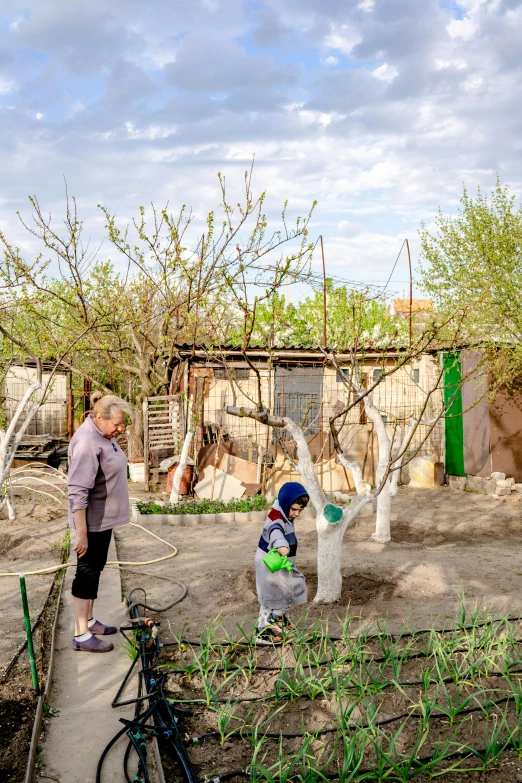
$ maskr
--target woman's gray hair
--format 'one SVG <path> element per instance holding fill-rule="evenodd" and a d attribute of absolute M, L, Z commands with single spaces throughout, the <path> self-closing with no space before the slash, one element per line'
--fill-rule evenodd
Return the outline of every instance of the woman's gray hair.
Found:
<path fill-rule="evenodd" d="M 91 396 L 91 403 L 93 412 L 95 415 L 99 414 L 104 420 L 110 420 L 116 412 L 122 412 L 129 416 L 133 416 L 133 408 L 130 403 L 114 395 L 103 395 L 100 391 L 95 391 Z"/>

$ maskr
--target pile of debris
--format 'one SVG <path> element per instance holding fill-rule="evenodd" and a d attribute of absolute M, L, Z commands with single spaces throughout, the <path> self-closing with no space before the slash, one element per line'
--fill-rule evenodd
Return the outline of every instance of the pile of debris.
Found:
<path fill-rule="evenodd" d="M 506 474 L 502 472 L 492 472 L 490 476 L 486 477 L 476 476 L 447 476 L 447 480 L 450 487 L 463 491 L 472 492 L 489 495 L 499 500 L 508 500 L 512 502 L 517 502 L 522 499 L 522 483 L 516 483 L 515 478 L 506 478 Z"/>
<path fill-rule="evenodd" d="M 505 473 L 499 472 L 493 472 L 490 478 L 496 482 L 495 491 L 492 496 L 499 499 L 508 497 L 512 499 L 517 498 L 518 501 L 522 495 L 522 483 L 516 483 L 514 478 L 506 478 Z"/>

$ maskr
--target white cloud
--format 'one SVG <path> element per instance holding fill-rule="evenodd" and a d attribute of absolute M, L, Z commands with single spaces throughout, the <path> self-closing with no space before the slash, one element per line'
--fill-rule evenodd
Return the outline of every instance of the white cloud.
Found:
<path fill-rule="evenodd" d="M 461 38 L 465 40 L 471 39 L 475 34 L 478 28 L 477 22 L 470 18 L 466 17 L 462 19 L 453 19 L 447 26 L 447 31 L 452 38 Z"/>
<path fill-rule="evenodd" d="M 450 59 L 446 60 L 437 58 L 434 61 L 434 63 L 436 70 L 441 70 L 449 68 L 457 70 L 461 70 L 467 67 L 467 63 L 464 59 L 460 58 Z"/>
<path fill-rule="evenodd" d="M 522 95 L 522 14 L 512 9 L 516 0 L 459 3 L 468 16 L 458 21 L 436 1 L 392 0 L 317 4 L 316 0 L 263 0 L 268 32 L 253 54 L 244 43 L 254 23 L 247 0 L 213 0 L 183 1 L 175 4 L 162 0 L 145 7 L 134 0 L 114 0 L 110 7 L 101 0 L 26 0 L 27 16 L 12 25 L 14 13 L 0 9 L 5 38 L 0 49 L 0 84 L 9 85 L 10 110 L 1 112 L 0 143 L 5 185 L 0 215 L 11 240 L 32 253 L 33 244 L 11 218 L 17 208 L 27 217 L 26 193 L 37 193 L 43 206 L 58 217 L 63 210 L 62 172 L 78 201 L 88 234 L 98 241 L 104 229 L 94 206 L 100 200 L 128 221 L 142 202 L 189 204 L 195 209 L 195 232 L 205 211 L 221 203 L 216 171 L 226 174 L 232 196 L 239 199 L 244 173 L 255 153 L 254 187 L 269 190 L 268 219 L 275 220 L 286 197 L 292 214 L 304 214 L 315 197 L 319 200 L 313 231 L 325 233 L 328 265 L 347 278 L 385 280 L 405 235 L 413 241 L 422 218 L 429 224 L 439 204 L 445 212 L 456 210 L 463 182 L 472 192 L 479 183 L 487 191 L 494 183 L 497 170 L 514 191 L 522 193 L 522 170 L 517 122 Z"/>
<path fill-rule="evenodd" d="M 391 82 L 395 79 L 398 74 L 398 71 L 396 67 L 387 63 L 386 62 L 371 72 L 377 78 L 383 81 Z"/>
<path fill-rule="evenodd" d="M 341 24 L 343 25 L 332 25 L 330 31 L 324 38 L 324 47 L 337 50 L 349 55 L 353 48 L 361 39 L 359 34 L 353 25 Z"/>

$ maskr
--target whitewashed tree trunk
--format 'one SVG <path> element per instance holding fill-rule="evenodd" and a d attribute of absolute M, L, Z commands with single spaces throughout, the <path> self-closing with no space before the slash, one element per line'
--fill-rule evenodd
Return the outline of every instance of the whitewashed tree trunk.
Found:
<path fill-rule="evenodd" d="M 41 373 L 39 373 L 38 378 L 29 385 L 23 397 L 18 404 L 14 414 L 6 430 L 0 429 L 0 511 L 7 505 L 9 519 L 13 521 L 16 517 L 16 510 L 13 492 L 9 477 L 13 460 L 18 446 L 40 406 L 40 401 L 33 399 L 34 395 L 42 386 Z M 25 419 L 16 433 L 16 428 L 24 411 Z"/>
<path fill-rule="evenodd" d="M 181 480 L 186 470 L 190 447 L 194 436 L 194 429 L 189 429 L 186 434 L 183 445 L 178 465 L 174 473 L 171 493 L 170 496 L 170 503 L 176 503 L 179 501 Z"/>
<path fill-rule="evenodd" d="M 376 473 L 376 483 L 377 489 L 383 484 L 377 498 L 376 530 L 370 539 L 382 543 L 388 543 L 391 539 L 390 525 L 391 515 L 391 501 L 389 481 L 389 477 L 383 482 L 389 470 L 391 455 L 392 444 L 380 411 L 374 405 L 370 394 L 364 398 L 365 413 L 372 423 L 376 432 L 378 444 L 378 463 Z"/>
<path fill-rule="evenodd" d="M 358 461 L 353 462 L 348 460 L 346 456 L 342 453 L 338 454 L 339 461 L 345 468 L 351 472 L 354 482 L 356 491 L 358 495 L 366 495 L 370 493 L 363 478 L 362 467 Z"/>
<path fill-rule="evenodd" d="M 362 471 L 358 463 L 348 463 L 347 459 L 344 464 L 349 465 L 361 491 L 344 512 L 341 520 L 335 524 L 330 523 L 325 516 L 325 509 L 327 505 L 325 495 L 318 478 L 304 434 L 300 428 L 290 418 L 285 418 L 285 427 L 297 445 L 298 462 L 294 465 L 302 475 L 304 485 L 316 510 L 316 526 L 318 541 L 317 572 L 318 582 L 317 592 L 313 600 L 317 603 L 332 603 L 340 599 L 342 586 L 342 543 L 344 534 L 347 528 L 353 525 L 360 510 L 372 500 L 371 494 L 367 491 L 362 478 Z"/>

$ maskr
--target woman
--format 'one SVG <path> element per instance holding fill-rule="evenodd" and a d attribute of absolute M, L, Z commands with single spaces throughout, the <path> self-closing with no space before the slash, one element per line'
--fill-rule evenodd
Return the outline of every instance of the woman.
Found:
<path fill-rule="evenodd" d="M 100 575 L 106 563 L 113 528 L 130 522 L 127 476 L 127 457 L 113 438 L 125 430 L 125 417 L 132 414 L 132 408 L 129 403 L 113 395 L 104 396 L 98 391 L 91 396 L 93 411 L 78 429 L 71 440 L 68 451 L 69 468 L 68 472 L 69 526 L 75 529 L 75 544 L 74 549 L 77 553 L 77 569 L 72 585 L 72 594 L 74 598 L 75 632 L 72 648 L 77 651 L 107 652 L 113 649 L 114 645 L 97 637 L 116 633 L 116 627 L 106 625 L 94 618 L 94 601 L 97 597 Z"/>

